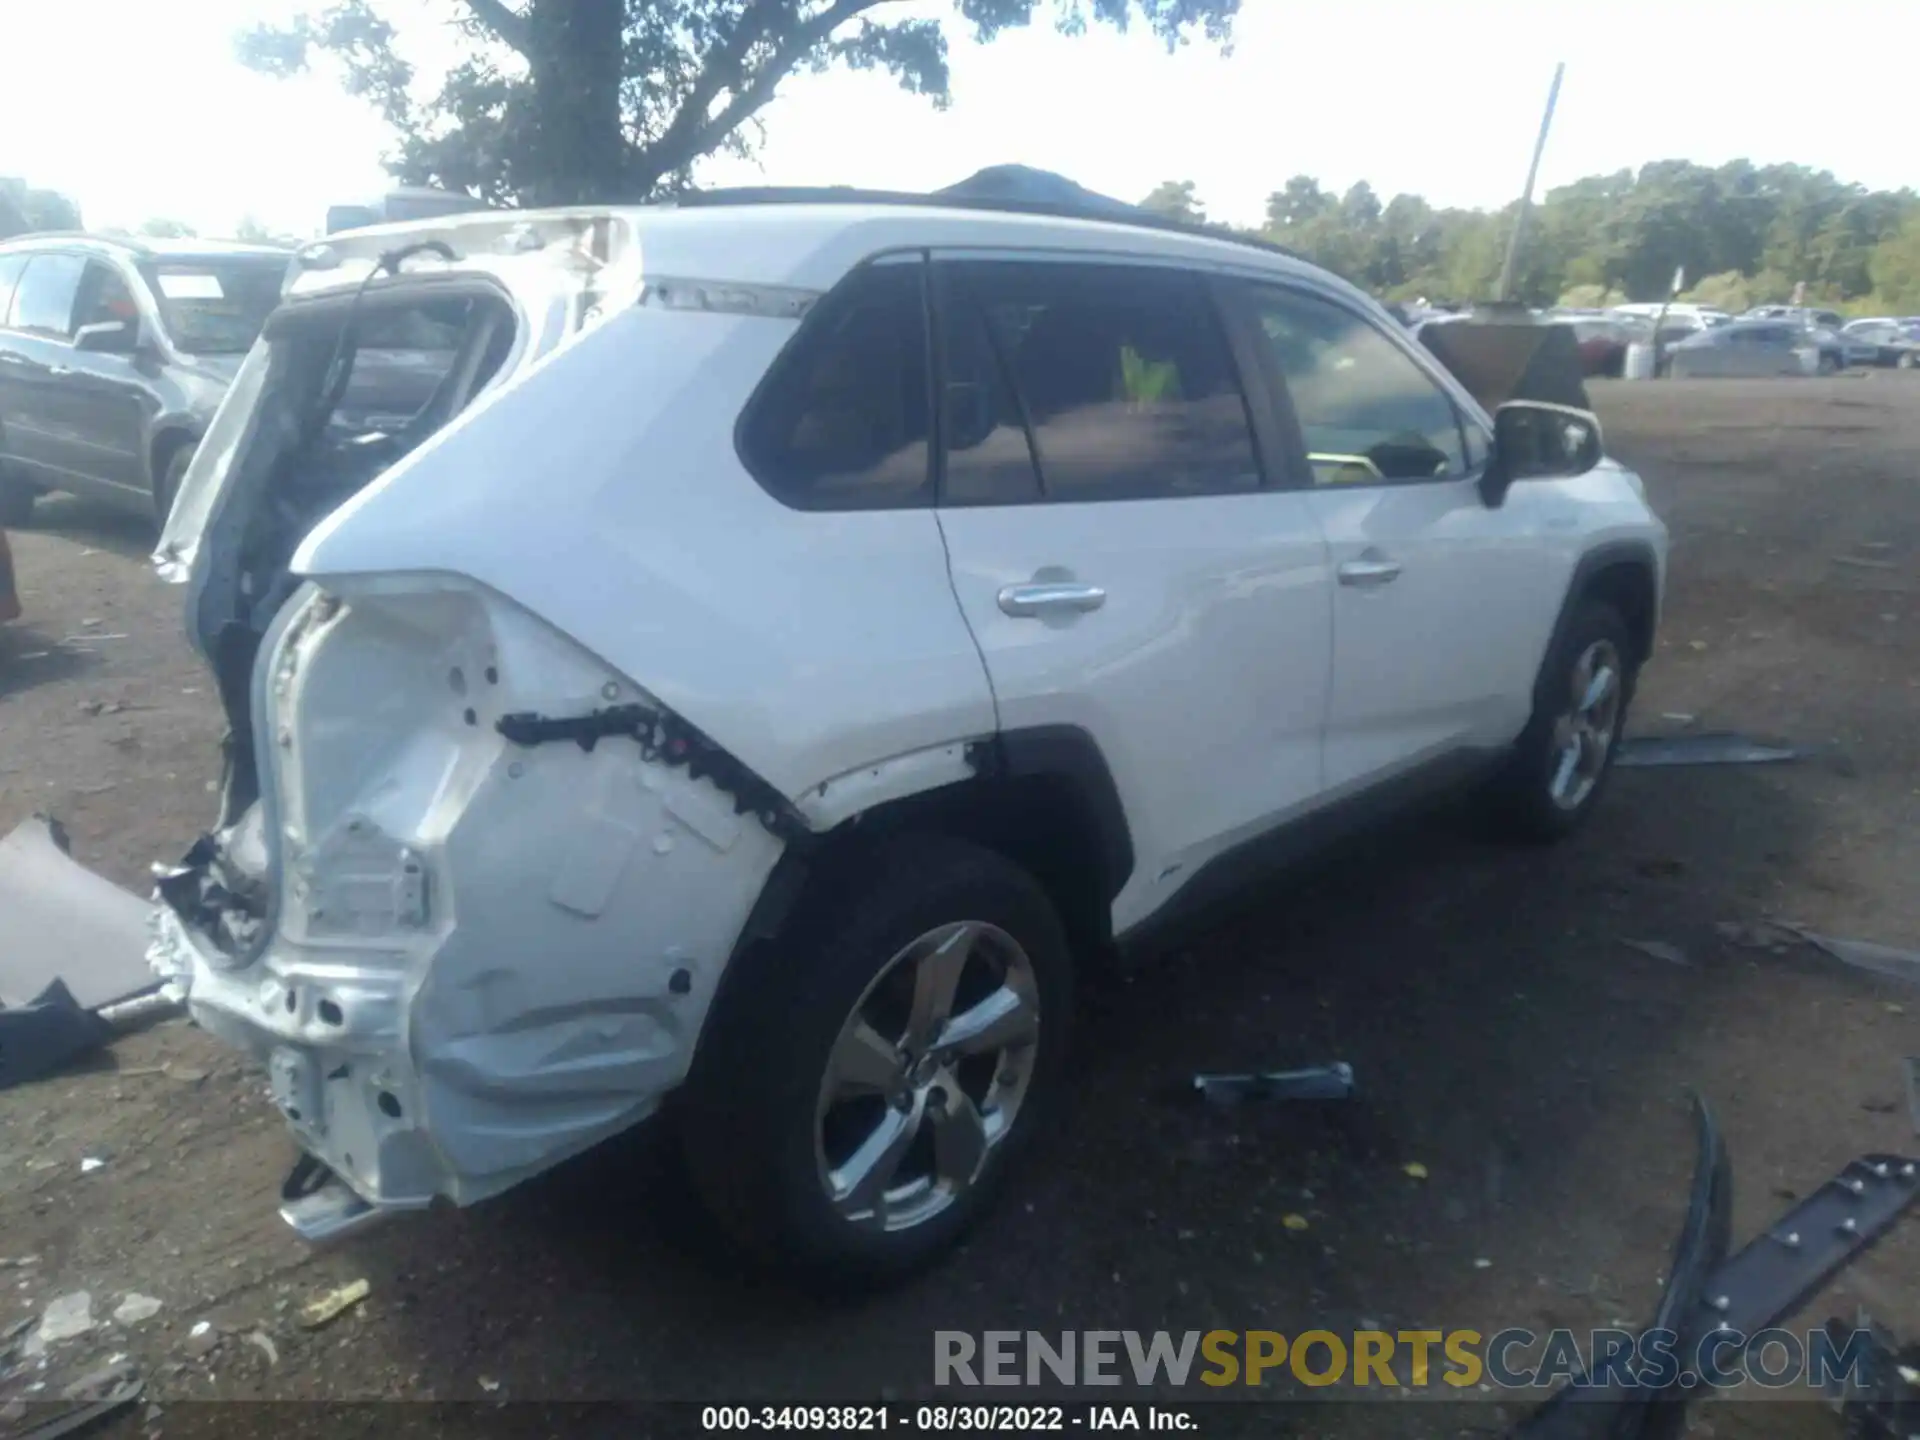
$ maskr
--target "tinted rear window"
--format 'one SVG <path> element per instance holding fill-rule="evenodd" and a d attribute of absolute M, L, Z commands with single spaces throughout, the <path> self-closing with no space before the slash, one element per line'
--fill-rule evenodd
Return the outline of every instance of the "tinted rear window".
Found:
<path fill-rule="evenodd" d="M 142 268 L 168 334 L 178 348 L 189 353 L 240 354 L 249 350 L 278 302 L 288 263 L 278 260 L 231 260 L 217 259 L 153 261 Z"/>

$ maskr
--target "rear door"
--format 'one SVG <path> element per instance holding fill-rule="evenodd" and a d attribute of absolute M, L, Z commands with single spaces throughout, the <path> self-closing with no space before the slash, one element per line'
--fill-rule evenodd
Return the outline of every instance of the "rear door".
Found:
<path fill-rule="evenodd" d="M 1441 380 L 1429 359 L 1343 299 L 1315 288 L 1247 283 L 1238 292 L 1269 346 L 1275 378 L 1295 418 L 1314 481 L 1308 502 L 1329 542 L 1336 581 L 1333 594 L 1334 665 L 1326 728 L 1325 769 L 1330 792 L 1357 789 L 1510 742 L 1529 714 L 1535 676 L 1564 588 L 1566 569 L 1553 533 L 1572 538 L 1577 518 L 1567 493 L 1549 484 L 1516 485 L 1500 509 L 1487 509 L 1477 487 L 1490 445 L 1486 428 Z"/>
<path fill-rule="evenodd" d="M 1002 729 L 1070 724 L 1092 736 L 1112 771 L 1133 833 L 1135 871 L 1114 902 L 1114 928 L 1124 930 L 1165 901 L 1208 860 L 1316 802 L 1322 787 L 1321 732 L 1331 660 L 1328 550 L 1303 491 L 1288 487 L 1284 458 L 1256 439 L 1271 411 L 1250 411 L 1232 344 L 1206 278 L 1182 270 L 1060 256 L 992 259 L 936 256 L 942 445 L 938 509 L 956 593 L 988 669 Z"/>

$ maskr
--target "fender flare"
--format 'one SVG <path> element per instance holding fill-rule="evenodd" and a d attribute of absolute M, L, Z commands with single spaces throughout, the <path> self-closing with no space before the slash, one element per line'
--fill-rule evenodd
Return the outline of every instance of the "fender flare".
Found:
<path fill-rule="evenodd" d="M 1008 777 L 1049 776 L 1066 782 L 1083 805 L 1096 833 L 1096 864 L 1106 898 L 1111 902 L 1131 877 L 1136 860 L 1128 818 L 1110 767 L 1095 738 L 1077 725 L 1059 724 L 1004 730 L 973 747 L 970 753 L 979 773 Z"/>
<path fill-rule="evenodd" d="M 1638 665 L 1650 658 L 1653 631 L 1657 626 L 1660 601 L 1658 563 L 1653 546 L 1646 540 L 1605 541 L 1584 553 L 1576 564 L 1540 663 L 1543 671 L 1549 657 L 1557 653 L 1578 605 L 1590 592 L 1594 577 L 1618 566 L 1644 569 L 1654 592 L 1655 609 L 1643 653 L 1635 658 Z"/>

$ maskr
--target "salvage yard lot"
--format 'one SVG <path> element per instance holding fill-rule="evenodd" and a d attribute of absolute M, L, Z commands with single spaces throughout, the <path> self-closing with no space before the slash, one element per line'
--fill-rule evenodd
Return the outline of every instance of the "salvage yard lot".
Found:
<path fill-rule="evenodd" d="M 1675 541 L 1663 637 L 1635 707 L 1635 729 L 1735 729 L 1820 747 L 1798 765 L 1621 771 L 1590 830 L 1547 853 L 1494 848 L 1443 815 L 1347 850 L 1251 903 L 1186 951 L 1090 997 L 1067 1121 L 963 1252 L 915 1285 L 857 1306 L 820 1304 L 730 1276 L 703 1246 L 654 1144 L 618 1144 L 477 1210 L 405 1220 L 321 1255 L 303 1250 L 273 1213 L 291 1147 L 252 1070 L 179 1022 L 125 1040 L 92 1069 L 0 1094 L 0 1256 L 33 1263 L 0 1271 L 0 1331 L 63 1293 L 89 1290 L 101 1328 L 54 1350 L 49 1368 L 0 1383 L 0 1399 L 129 1353 L 157 1398 L 913 1398 L 931 1383 L 934 1329 L 1582 1327 L 1647 1316 L 1678 1224 L 1693 1152 L 1683 1093 L 1696 1086 L 1719 1110 L 1735 1164 L 1737 1242 L 1856 1153 L 1913 1150 L 1899 1062 L 1919 1048 L 1920 994 L 1840 969 L 1804 947 L 1752 949 L 1718 928 L 1786 916 L 1826 932 L 1912 946 L 1920 935 L 1920 624 L 1920 378 L 1887 372 L 1830 381 L 1607 384 L 1595 391 L 1612 449 L 1641 471 Z M 178 596 L 146 573 L 147 530 L 77 501 L 53 499 L 14 541 L 26 618 L 0 632 L 0 832 L 39 809 L 62 818 L 79 859 L 138 889 L 152 860 L 174 858 L 212 816 L 219 730 L 210 682 L 180 636 Z M 1182 1093 L 1192 1071 L 1295 1064 L 1351 1060 L 1365 1099 L 1352 1107 L 1194 1110 Z M 1900 1333 L 1920 1335 L 1920 1222 L 1910 1221 L 1800 1318 L 1805 1325 L 1863 1304 Z M 1719 1435 L 1826 1433 L 1808 1407 L 1718 1404 L 1700 1417 Z M 1431 1433 L 1404 1413 L 1343 1405 L 1313 1420 L 1319 1434 Z M 294 1316 L 309 1297 L 364 1276 L 370 1298 L 325 1330 L 301 1331 Z M 127 1291 L 161 1299 L 159 1315 L 127 1330 L 103 1322 Z M 1485 1396 L 1444 1428 L 1497 1429 L 1501 1411 Z M 1677 946 L 1686 964 L 1638 952 L 1627 939 Z"/>

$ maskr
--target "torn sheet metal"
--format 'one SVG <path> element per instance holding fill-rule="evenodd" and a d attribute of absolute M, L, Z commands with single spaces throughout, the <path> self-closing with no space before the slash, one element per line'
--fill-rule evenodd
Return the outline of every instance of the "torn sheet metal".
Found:
<path fill-rule="evenodd" d="M 71 860 L 55 821 L 35 815 L 0 840 L 0 1003 L 20 1007 L 59 981 L 79 1006 L 91 1010 L 155 990 L 157 978 L 145 960 L 150 904 Z"/>
<path fill-rule="evenodd" d="M 71 860 L 56 821 L 35 815 L 0 840 L 0 1089 L 52 1072 L 108 1041 L 113 1027 L 96 1012 L 107 1006 L 119 1006 L 157 990 L 159 981 L 145 959 L 149 905 Z"/>
<path fill-rule="evenodd" d="M 1852 967 L 1909 984 L 1920 985 L 1920 953 L 1872 942 L 1826 936 L 1795 925 L 1782 924 L 1781 927 L 1833 958 Z"/>
<path fill-rule="evenodd" d="M 1351 1098 L 1355 1088 L 1352 1067 L 1344 1061 L 1286 1071 L 1227 1074 L 1195 1074 L 1192 1087 L 1202 1098 L 1213 1104 L 1231 1105 L 1250 1100 L 1342 1100 Z"/>
<path fill-rule="evenodd" d="M 1718 764 L 1747 764 L 1778 763 L 1803 758 L 1806 752 L 1796 747 L 1768 745 L 1731 732 L 1718 732 L 1695 735 L 1640 736 L 1620 741 L 1614 763 L 1622 767 L 1649 767 Z"/>

